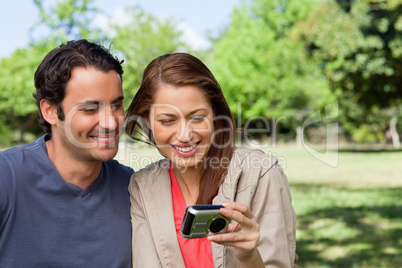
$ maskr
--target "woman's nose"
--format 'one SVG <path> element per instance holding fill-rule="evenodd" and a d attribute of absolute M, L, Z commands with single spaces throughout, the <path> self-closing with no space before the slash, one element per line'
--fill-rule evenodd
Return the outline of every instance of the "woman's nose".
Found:
<path fill-rule="evenodd" d="M 180 128 L 177 132 L 177 138 L 179 142 L 187 143 L 188 142 L 192 140 L 193 136 L 193 130 L 191 126 L 192 125 L 185 121 L 180 124 Z"/>

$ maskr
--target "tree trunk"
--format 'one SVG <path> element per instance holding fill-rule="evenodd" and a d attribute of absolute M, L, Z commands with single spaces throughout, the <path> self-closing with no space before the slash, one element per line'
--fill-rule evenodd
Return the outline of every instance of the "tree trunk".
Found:
<path fill-rule="evenodd" d="M 303 146 L 303 127 L 301 126 L 297 126 L 296 129 L 296 144 L 298 148 L 302 148 Z"/>
<path fill-rule="evenodd" d="M 21 144 L 25 143 L 24 135 L 27 130 L 31 128 L 35 123 L 36 125 L 36 119 L 37 115 L 35 113 L 31 113 L 26 117 L 18 117 L 13 114 L 11 114 L 11 118 L 13 125 L 17 132 L 18 138 L 17 136 L 17 141 Z"/>
<path fill-rule="evenodd" d="M 395 115 L 391 117 L 390 124 L 390 132 L 394 148 L 397 149 L 401 148 L 400 147 L 400 142 L 399 135 L 396 129 L 396 126 L 398 121 L 398 117 Z"/>

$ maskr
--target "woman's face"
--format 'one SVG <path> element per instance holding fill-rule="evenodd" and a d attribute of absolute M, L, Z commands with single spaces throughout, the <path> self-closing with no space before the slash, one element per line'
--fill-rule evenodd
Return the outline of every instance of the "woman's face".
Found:
<path fill-rule="evenodd" d="M 157 91 L 154 97 L 154 103 L 152 104 L 147 122 L 152 131 L 155 142 L 161 152 L 172 161 L 175 167 L 182 168 L 203 168 L 201 164 L 211 145 L 214 131 L 213 122 L 214 111 L 203 93 L 199 88 L 192 86 L 177 87 L 172 85 L 162 84 Z"/>

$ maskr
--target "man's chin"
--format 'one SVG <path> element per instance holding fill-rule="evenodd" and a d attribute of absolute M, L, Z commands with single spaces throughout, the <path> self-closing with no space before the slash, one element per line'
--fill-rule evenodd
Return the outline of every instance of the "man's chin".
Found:
<path fill-rule="evenodd" d="M 100 148 L 101 150 L 97 156 L 96 158 L 100 160 L 101 161 L 105 162 L 111 160 L 116 156 L 117 152 L 117 148 L 115 147 L 111 148 Z"/>

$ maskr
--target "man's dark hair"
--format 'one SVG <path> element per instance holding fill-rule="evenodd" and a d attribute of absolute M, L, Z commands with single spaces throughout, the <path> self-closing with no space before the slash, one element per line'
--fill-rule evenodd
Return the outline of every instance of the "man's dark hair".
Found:
<path fill-rule="evenodd" d="M 100 71 L 107 72 L 115 69 L 122 79 L 123 70 L 120 61 L 111 54 L 109 50 L 98 44 L 82 39 L 83 40 L 70 41 L 54 49 L 47 54 L 36 71 L 34 78 L 36 91 L 33 95 L 36 101 L 40 114 L 39 123 L 46 133 L 51 136 L 51 127 L 49 123 L 45 121 L 40 109 L 40 101 L 45 98 L 51 103 L 56 106 L 59 120 L 64 120 L 65 116 L 61 104 L 65 96 L 66 86 L 71 77 L 71 73 L 74 67 L 94 68 Z"/>

